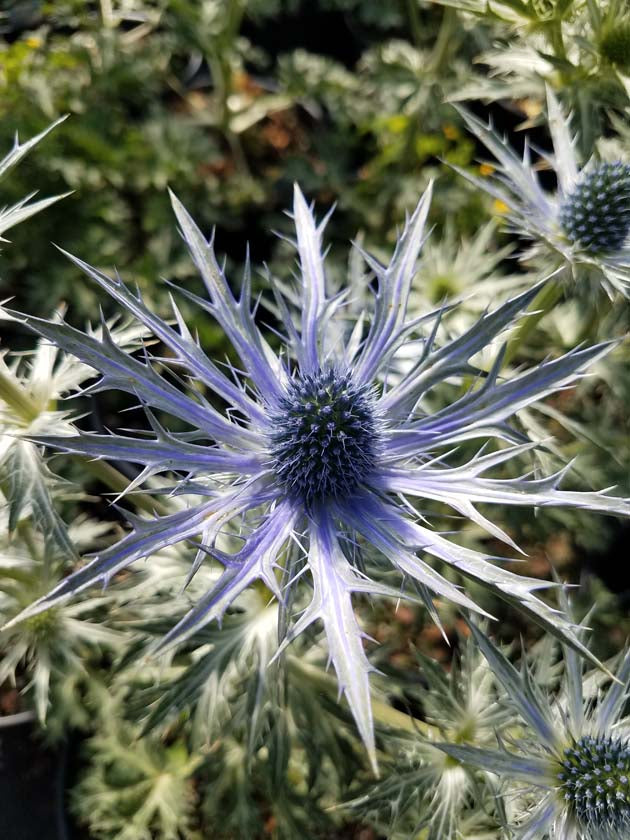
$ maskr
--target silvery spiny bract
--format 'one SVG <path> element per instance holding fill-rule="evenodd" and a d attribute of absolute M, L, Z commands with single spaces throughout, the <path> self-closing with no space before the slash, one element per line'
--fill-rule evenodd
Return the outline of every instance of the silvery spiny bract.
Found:
<path fill-rule="evenodd" d="M 514 231 L 534 241 L 534 253 L 556 254 L 549 268 L 562 265 L 570 268 L 573 279 L 580 279 L 580 272 L 597 277 L 610 296 L 617 292 L 630 297 L 630 166 L 621 161 L 609 162 L 590 161 L 580 170 L 577 159 L 574 140 L 569 132 L 568 121 L 552 91 L 547 90 L 549 128 L 553 141 L 554 155 L 540 154 L 556 174 L 558 185 L 556 194 L 545 191 L 540 184 L 530 157 L 530 147 L 526 141 L 522 160 L 508 144 L 470 113 L 462 109 L 461 113 L 469 128 L 497 159 L 498 167 L 497 173 L 488 177 L 476 177 L 457 167 L 453 168 L 508 208 L 507 218 Z"/>
<path fill-rule="evenodd" d="M 31 193 L 11 207 L 0 207 L 0 242 L 4 241 L 2 234 L 9 229 L 66 196 L 60 195 L 28 203 L 35 193 Z M 39 134 L 24 143 L 20 143 L 16 132 L 12 150 L 0 161 L 0 179 L 14 166 L 22 160 L 30 151 L 36 145 L 59 124 L 67 118 L 63 117 L 54 122 Z"/>
<path fill-rule="evenodd" d="M 404 696 L 422 707 L 422 722 L 410 718 L 409 730 L 387 733 L 387 753 L 392 759 L 381 768 L 382 777 L 361 790 L 347 805 L 368 818 L 388 840 L 404 840 L 420 837 L 424 840 L 460 840 L 464 838 L 496 838 L 499 825 L 496 778 L 484 771 L 473 772 L 432 744 L 434 740 L 494 748 L 497 731 L 503 731 L 511 721 L 512 713 L 498 704 L 494 675 L 472 636 L 457 638 L 457 650 L 448 673 L 439 663 L 416 651 L 417 681 L 407 683 Z"/>
<path fill-rule="evenodd" d="M 499 751 L 465 745 L 442 744 L 441 749 L 454 758 L 498 775 L 511 789 L 519 840 L 625 840 L 630 836 L 630 728 L 624 712 L 630 681 L 630 653 L 621 658 L 614 680 L 605 691 L 601 689 L 602 674 L 583 675 L 583 661 L 571 650 L 563 648 L 564 675 L 559 691 L 548 696 L 538 688 L 525 663 L 519 672 L 479 629 L 473 627 L 473 634 L 497 679 L 505 689 L 507 703 L 525 723 L 524 735 L 506 747 L 502 742 Z M 522 815 L 518 814 L 519 794 L 523 799 Z"/>
<path fill-rule="evenodd" d="M 71 561 L 76 555 L 66 529 L 54 505 L 53 496 L 71 490 L 71 486 L 51 473 L 37 447 L 26 439 L 30 436 L 53 433 L 71 436 L 74 430 L 72 414 L 57 405 L 63 394 L 79 389 L 82 383 L 93 378 L 93 370 L 73 356 L 62 353 L 43 338 L 32 352 L 0 355 L 0 482 L 9 514 L 7 523 L 8 533 L 14 532 L 24 510 L 28 508 L 33 521 L 45 539 L 47 551 Z M 127 325 L 116 325 L 113 321 L 108 324 L 108 334 L 115 343 L 128 351 L 137 348 L 145 329 L 137 322 Z M 93 331 L 88 327 L 90 334 L 101 337 L 100 325 Z M 9 316 L 0 306 L 0 320 Z M 60 313 L 56 313 L 55 320 L 62 318 Z"/>
<path fill-rule="evenodd" d="M 471 238 L 460 235 L 455 225 L 447 220 L 441 238 L 433 237 L 424 246 L 420 268 L 410 294 L 409 313 L 424 313 L 430 308 L 448 299 L 462 299 L 454 315 L 458 320 L 457 329 L 469 326 L 471 317 L 477 319 L 491 302 L 495 304 L 531 285 L 532 279 L 525 271 L 506 275 L 502 270 L 515 247 L 511 242 L 498 248 L 493 241 L 499 226 L 498 221 L 494 219 L 477 229 Z"/>
<path fill-rule="evenodd" d="M 545 628 L 589 655 L 566 618 L 534 595 L 548 583 L 507 572 L 490 561 L 497 559 L 461 546 L 433 529 L 413 508 L 414 499 L 442 502 L 513 547 L 510 537 L 475 508 L 476 503 L 519 505 L 566 505 L 628 516 L 630 502 L 600 493 L 559 490 L 565 470 L 545 478 L 496 479 L 488 475 L 493 468 L 526 455 L 534 446 L 507 423 L 519 409 L 577 380 L 612 344 L 580 349 L 504 380 L 501 376 L 502 353 L 487 373 L 470 362 L 514 322 L 540 291 L 540 285 L 488 312 L 458 337 L 440 340 L 441 309 L 409 321 L 406 310 L 430 204 L 430 187 L 405 225 L 388 267 L 363 254 L 377 284 L 372 315 L 348 324 L 343 312 L 347 291 L 329 296 L 321 250 L 322 229 L 296 186 L 293 214 L 299 260 L 299 317 L 290 310 L 294 296 L 274 288 L 284 344 L 280 354 L 273 350 L 256 324 L 247 267 L 239 296 L 234 295 L 209 243 L 176 198 L 172 201 L 181 231 L 204 282 L 209 300 L 180 289 L 221 325 L 238 354 L 241 369 L 224 372 L 206 356 L 173 303 L 177 330 L 150 311 L 138 292 L 75 259 L 78 266 L 144 324 L 168 348 L 168 357 L 133 357 L 114 344 L 104 325 L 102 336 L 84 334 L 68 325 L 26 316 L 30 327 L 102 374 L 91 391 L 117 388 L 134 396 L 144 405 L 154 434 L 146 436 L 88 434 L 40 437 L 36 440 L 63 451 L 136 463 L 144 467 L 129 489 L 146 482 L 146 492 L 177 495 L 189 502 L 184 509 L 149 519 L 129 515 L 132 532 L 70 576 L 21 615 L 33 615 L 101 580 L 105 582 L 131 563 L 176 542 L 200 541 L 190 578 L 209 555 L 224 567 L 218 582 L 167 635 L 165 644 L 183 639 L 211 620 L 219 620 L 245 587 L 261 579 L 280 601 L 307 568 L 313 592 L 310 604 L 291 627 L 285 643 L 319 619 L 324 625 L 332 663 L 373 762 L 375 750 L 364 636 L 353 610 L 353 593 L 399 597 L 402 590 L 366 577 L 361 554 L 367 546 L 390 564 L 410 586 L 406 594 L 426 604 L 436 618 L 433 596 L 448 598 L 461 607 L 481 611 L 465 593 L 428 563 L 429 555 L 524 611 Z M 393 384 L 386 376 L 397 352 L 413 334 L 424 336 L 415 364 Z M 429 415 L 422 406 L 427 393 L 445 381 L 462 383 L 462 376 L 470 382 L 448 406 Z M 480 450 L 466 463 L 453 463 L 448 457 L 461 441 L 480 440 Z M 153 415 L 153 409 L 180 419 L 191 431 L 171 432 Z M 215 541 L 230 530 L 243 544 L 234 554 L 219 549 Z M 202 388 L 229 407 L 221 412 L 202 394 Z M 188 381 L 164 374 L 169 368 L 186 373 Z M 161 473 L 169 475 L 168 484 L 147 480 Z M 500 441 L 502 448 L 484 450 L 490 440 Z"/>
<path fill-rule="evenodd" d="M 76 713 L 78 704 L 52 702 L 63 689 L 67 697 L 73 694 L 67 687 L 87 679 L 86 659 L 91 651 L 116 648 L 122 644 L 123 634 L 104 625 L 101 619 L 113 602 L 97 591 L 78 602 L 57 607 L 19 624 L 0 636 L 0 682 L 16 685 L 16 675 L 28 679 L 27 690 L 31 692 L 37 716 L 42 724 L 46 721 L 49 734 L 55 731 L 63 719 Z M 6 621 L 62 579 L 72 555 L 52 551 L 49 543 L 37 530 L 28 528 L 28 517 L 32 512 L 27 500 L 16 532 L 9 525 L 9 507 L 0 494 L 0 613 Z M 78 517 L 69 529 L 69 537 L 79 551 L 102 543 L 102 537 L 110 528 L 109 523 Z"/>

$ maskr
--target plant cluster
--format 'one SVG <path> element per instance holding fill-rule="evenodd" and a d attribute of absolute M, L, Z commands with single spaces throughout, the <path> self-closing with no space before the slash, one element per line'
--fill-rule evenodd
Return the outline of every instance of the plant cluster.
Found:
<path fill-rule="evenodd" d="M 426 0 L 384 9 L 376 0 L 326 0 L 315 13 L 305 3 L 240 0 L 16 3 L 1 14 L 2 232 L 3 336 L 0 377 L 0 713 L 29 710 L 50 742 L 81 739 L 79 770 L 66 799 L 70 815 L 95 840 L 199 840 L 210 837 L 460 840 L 623 840 L 630 831 L 629 626 L 623 600 L 630 583 L 620 563 L 630 515 L 629 349 L 625 336 L 630 295 L 630 24 L 619 0 Z M 343 28 L 324 51 L 304 30 L 323 23 Z"/>

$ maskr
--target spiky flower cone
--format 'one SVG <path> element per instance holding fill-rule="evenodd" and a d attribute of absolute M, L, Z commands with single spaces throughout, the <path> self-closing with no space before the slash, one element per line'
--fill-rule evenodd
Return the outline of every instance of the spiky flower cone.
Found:
<path fill-rule="evenodd" d="M 619 162 L 614 163 L 602 163 L 583 176 L 572 192 L 567 195 L 560 206 L 559 221 L 568 239 L 582 248 L 595 254 L 615 252 L 622 248 L 630 231 L 630 165 Z"/>
<path fill-rule="evenodd" d="M 629 835 L 630 829 L 630 749 L 627 742 L 618 738 L 603 736 L 597 737 L 583 736 L 570 747 L 566 748 L 558 775 L 567 805 L 571 808 L 579 824 L 591 830 L 594 835 L 615 838 Z"/>

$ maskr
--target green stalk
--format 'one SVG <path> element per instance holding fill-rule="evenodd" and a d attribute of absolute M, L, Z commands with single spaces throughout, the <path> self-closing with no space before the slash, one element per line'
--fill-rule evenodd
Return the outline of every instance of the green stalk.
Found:
<path fill-rule="evenodd" d="M 504 359 L 504 365 L 508 365 L 516 356 L 520 348 L 533 332 L 544 315 L 550 311 L 562 296 L 562 283 L 556 279 L 547 282 L 537 295 L 531 305 L 532 312 L 522 319 L 513 336 L 508 342 Z"/>
<path fill-rule="evenodd" d="M 443 69 L 444 64 L 448 62 L 453 50 L 457 48 L 459 40 L 454 38 L 457 21 L 457 14 L 454 8 L 445 7 L 443 11 L 443 15 L 440 27 L 431 56 L 430 64 L 432 73 L 436 78 Z"/>
<path fill-rule="evenodd" d="M 40 414 L 40 407 L 22 387 L 0 369 L 0 399 L 4 400 L 21 418 L 30 423 Z"/>
<path fill-rule="evenodd" d="M 390 729 L 401 730 L 412 734 L 437 735 L 437 730 L 425 722 L 416 719 L 395 709 L 388 704 L 372 699 L 372 709 L 374 720 L 379 724 Z M 336 700 L 339 693 L 339 686 L 337 681 L 334 677 L 317 667 L 306 663 L 293 656 L 289 655 L 287 659 L 288 669 L 298 678 L 307 679 L 320 690 L 331 696 Z"/>
<path fill-rule="evenodd" d="M 234 50 L 234 43 L 240 30 L 245 11 L 245 6 L 242 0 L 229 0 L 226 6 L 223 29 L 215 41 L 213 49 L 206 51 L 206 57 L 211 70 L 215 86 L 216 99 L 219 112 L 219 127 L 229 146 L 237 168 L 245 174 L 250 174 L 246 156 L 241 143 L 240 137 L 232 131 L 228 101 L 233 89 L 233 73 L 230 53 Z"/>
<path fill-rule="evenodd" d="M 96 460 L 83 456 L 76 456 L 88 472 L 101 481 L 112 490 L 117 493 L 123 492 L 130 482 L 128 478 L 108 463 L 101 460 Z M 143 493 L 131 493 L 129 498 L 136 508 L 151 514 L 156 513 L 164 515 L 169 512 L 168 508 L 158 499 Z"/>
<path fill-rule="evenodd" d="M 407 0 L 406 5 L 410 29 L 411 30 L 412 40 L 415 46 L 420 46 L 422 42 L 422 29 L 419 18 L 417 0 Z"/>
<path fill-rule="evenodd" d="M 103 26 L 107 28 L 112 28 L 115 26 L 115 22 L 112 3 L 111 0 L 100 0 L 100 9 Z"/>
<path fill-rule="evenodd" d="M 563 36 L 562 27 L 562 19 L 553 18 L 555 19 L 551 20 L 546 28 L 548 36 L 556 57 L 562 60 L 566 61 L 567 59 L 566 49 Z"/>
<path fill-rule="evenodd" d="M 38 563 L 47 558 L 47 552 L 42 559 L 42 557 L 40 552 L 37 547 L 31 531 L 30 524 L 24 521 L 20 521 L 17 526 L 17 530 L 29 553 L 32 559 Z"/>

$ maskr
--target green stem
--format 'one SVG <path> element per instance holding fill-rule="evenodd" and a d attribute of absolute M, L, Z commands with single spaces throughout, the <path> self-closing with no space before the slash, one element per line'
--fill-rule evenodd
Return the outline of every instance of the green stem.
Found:
<path fill-rule="evenodd" d="M 417 0 L 407 0 L 406 4 L 407 8 L 410 30 L 411 30 L 412 40 L 415 46 L 420 46 L 421 44 L 422 29 L 420 23 Z"/>
<path fill-rule="evenodd" d="M 444 64 L 448 61 L 450 54 L 454 47 L 454 36 L 457 20 L 457 15 L 455 9 L 445 6 L 440 27 L 433 50 L 430 63 L 432 73 L 435 77 L 439 76 Z"/>
<path fill-rule="evenodd" d="M 224 27 L 214 43 L 214 47 L 206 56 L 214 80 L 216 100 L 219 112 L 219 127 L 229 146 L 235 163 L 238 169 L 245 174 L 249 174 L 249 169 L 244 151 L 239 136 L 232 131 L 231 124 L 231 114 L 228 102 L 233 90 L 233 71 L 231 58 L 234 51 L 234 44 L 240 30 L 245 11 L 245 5 L 242 0 L 229 0 L 225 8 Z"/>
<path fill-rule="evenodd" d="M 30 423 L 41 413 L 40 407 L 20 385 L 13 380 L 11 376 L 6 374 L 0 369 L 0 399 L 4 400 L 22 419 Z"/>
<path fill-rule="evenodd" d="M 78 459 L 88 471 L 115 492 L 122 493 L 129 484 L 129 479 L 109 464 L 101 460 L 95 460 L 79 455 Z M 143 493 L 133 493 L 129 497 L 135 507 L 151 514 L 156 512 L 164 515 L 169 512 L 168 508 L 158 499 Z"/>
<path fill-rule="evenodd" d="M 32 559 L 37 562 L 41 562 L 42 558 L 40 552 L 37 547 L 31 531 L 30 524 L 23 520 L 17 524 L 17 530 L 29 553 Z"/>
<path fill-rule="evenodd" d="M 547 27 L 547 33 L 556 57 L 562 60 L 566 61 L 567 57 L 562 30 L 562 20 L 553 18 Z"/>
<path fill-rule="evenodd" d="M 104 27 L 109 28 L 114 28 L 115 22 L 111 0 L 100 0 L 100 6 L 101 16 Z"/>
<path fill-rule="evenodd" d="M 404 731 L 415 734 L 421 733 L 425 735 L 436 734 L 435 728 L 426 723 L 401 712 L 385 703 L 372 699 L 372 709 L 374 720 L 386 728 Z M 321 690 L 336 699 L 339 692 L 339 685 L 335 678 L 318 667 L 308 664 L 292 656 L 287 656 L 287 663 L 289 670 L 299 677 L 307 679 Z"/>
<path fill-rule="evenodd" d="M 599 339 L 597 332 L 598 327 L 603 320 L 599 308 L 600 303 L 598 300 L 597 303 L 591 303 L 591 308 L 589 313 L 583 323 L 576 343 L 580 344 L 587 341 L 592 344 L 597 342 Z"/>
<path fill-rule="evenodd" d="M 508 365 L 516 356 L 519 350 L 525 341 L 533 332 L 544 315 L 549 312 L 562 296 L 562 283 L 557 279 L 547 282 L 537 295 L 532 303 L 532 313 L 523 318 L 514 335 L 508 342 L 504 359 L 504 365 Z"/>

